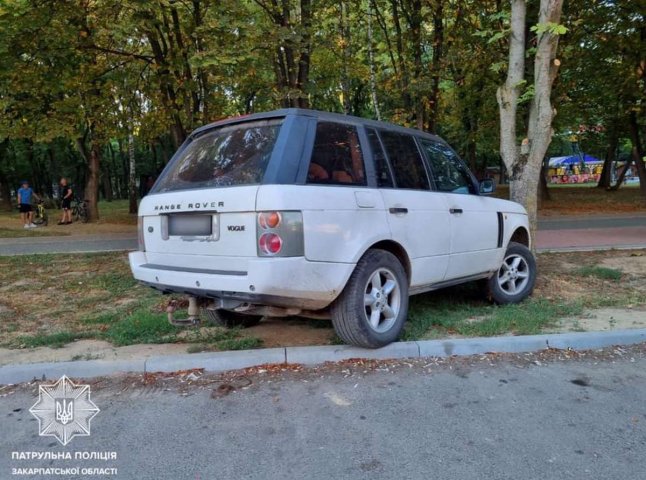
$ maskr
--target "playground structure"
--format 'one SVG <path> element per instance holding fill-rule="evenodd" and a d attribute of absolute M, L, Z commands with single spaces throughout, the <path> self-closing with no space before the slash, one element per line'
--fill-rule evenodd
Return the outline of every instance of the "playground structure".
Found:
<path fill-rule="evenodd" d="M 552 184 L 577 184 L 594 183 L 598 182 L 603 168 L 604 161 L 587 154 L 583 154 L 549 158 L 547 173 L 548 182 Z M 620 162 L 612 165 L 611 176 L 613 183 L 625 167 L 625 162 Z M 638 182 L 637 173 L 634 166 L 631 166 L 624 179 L 624 183 L 634 183 Z"/>

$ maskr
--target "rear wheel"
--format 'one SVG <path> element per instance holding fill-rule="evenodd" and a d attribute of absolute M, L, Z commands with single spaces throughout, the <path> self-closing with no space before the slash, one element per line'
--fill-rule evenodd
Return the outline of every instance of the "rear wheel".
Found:
<path fill-rule="evenodd" d="M 332 320 L 336 333 L 345 343 L 367 348 L 380 348 L 398 339 L 407 317 L 408 307 L 408 280 L 403 266 L 394 255 L 386 251 L 374 249 L 367 252 L 359 261 L 344 290 L 331 307 Z"/>
<path fill-rule="evenodd" d="M 210 309 L 204 309 L 208 321 L 212 324 L 229 328 L 238 327 L 248 328 L 257 325 L 261 320 L 263 316 L 241 314 L 241 313 L 220 309 L 216 310 Z"/>
<path fill-rule="evenodd" d="M 489 297 L 498 304 L 510 304 L 517 303 L 523 300 L 531 294 L 533 290 L 536 278 L 537 269 L 535 259 L 532 253 L 526 246 L 514 242 L 510 242 L 500 269 L 488 280 Z"/>
<path fill-rule="evenodd" d="M 77 220 L 79 220 L 83 223 L 87 223 L 89 219 L 88 212 L 87 204 L 84 202 L 80 205 L 79 209 L 78 216 Z"/>
<path fill-rule="evenodd" d="M 35 224 L 41 226 L 47 226 L 48 222 L 48 216 L 46 212 L 41 213 L 43 214 L 34 217 L 33 222 Z"/>

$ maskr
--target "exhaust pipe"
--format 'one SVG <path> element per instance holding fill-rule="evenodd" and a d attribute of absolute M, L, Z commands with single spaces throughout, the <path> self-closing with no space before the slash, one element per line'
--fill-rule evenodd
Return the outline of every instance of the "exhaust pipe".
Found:
<path fill-rule="evenodd" d="M 189 296 L 188 299 L 189 304 L 188 307 L 188 318 L 184 319 L 175 319 L 174 314 L 177 309 L 177 300 L 172 300 L 170 301 L 166 309 L 169 323 L 175 326 L 194 326 L 200 324 L 198 301 L 197 297 Z"/>

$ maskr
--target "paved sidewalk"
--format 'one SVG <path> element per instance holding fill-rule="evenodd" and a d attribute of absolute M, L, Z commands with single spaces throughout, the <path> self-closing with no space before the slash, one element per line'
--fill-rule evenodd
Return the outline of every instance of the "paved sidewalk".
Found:
<path fill-rule="evenodd" d="M 0 256 L 48 253 L 107 252 L 112 251 L 135 250 L 137 246 L 137 236 L 130 234 L 104 234 L 100 235 L 83 235 L 40 237 L 14 238 L 0 238 Z"/>
<path fill-rule="evenodd" d="M 646 248 L 646 226 L 634 226 L 632 227 L 604 228 L 589 228 L 583 229 L 579 228 L 552 230 L 539 230 L 536 235 L 536 244 L 538 252 L 553 251 L 576 251 L 621 249 Z"/>

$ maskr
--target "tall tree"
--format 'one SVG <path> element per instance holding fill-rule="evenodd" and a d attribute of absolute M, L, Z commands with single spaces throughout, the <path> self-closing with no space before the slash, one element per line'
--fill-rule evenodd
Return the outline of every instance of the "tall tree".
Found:
<path fill-rule="evenodd" d="M 312 48 L 313 5 L 311 0 L 254 0 L 265 13 L 269 21 L 269 27 L 266 32 L 273 41 L 273 55 L 277 88 L 282 106 L 309 108 L 309 99 L 308 95 Z"/>
<path fill-rule="evenodd" d="M 532 29 L 536 34 L 536 49 L 534 59 L 534 78 L 529 87 L 533 93 L 530 105 L 526 134 L 520 143 L 517 133 L 519 99 L 527 82 L 525 76 L 526 38 L 526 23 L 527 7 L 526 0 L 511 0 L 511 12 L 509 50 L 509 59 L 506 82 L 498 88 L 497 97 L 500 113 L 501 156 L 510 175 L 510 196 L 512 200 L 524 205 L 528 212 L 531 230 L 535 230 L 537 224 L 538 190 L 544 157 L 552 138 L 552 121 L 554 114 L 551 99 L 552 88 L 560 63 L 556 58 L 559 36 L 566 31 L 560 23 L 563 0 L 540 0 L 538 23 Z"/>

